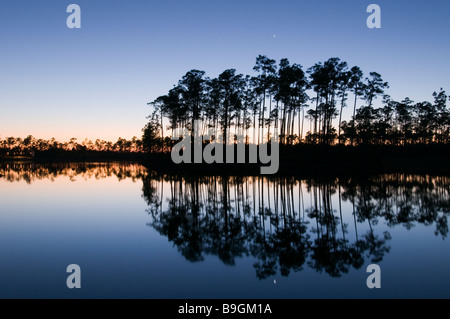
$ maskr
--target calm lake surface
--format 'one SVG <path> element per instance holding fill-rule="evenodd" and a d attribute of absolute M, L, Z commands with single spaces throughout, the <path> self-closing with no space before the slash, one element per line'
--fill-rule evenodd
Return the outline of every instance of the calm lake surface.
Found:
<path fill-rule="evenodd" d="M 397 174 L 337 178 L 303 179 L 280 177 L 247 177 L 193 176 L 185 177 L 158 174 L 136 164 L 52 164 L 2 163 L 0 167 L 0 298 L 9 298 L 278 298 L 296 299 L 311 298 L 450 298 L 450 242 L 448 236 L 448 217 L 450 213 L 450 176 L 438 176 Z M 81 267 L 81 289 L 68 289 L 66 267 L 75 263 Z M 377 263 L 381 269 L 381 289 L 368 289 L 366 267 Z"/>

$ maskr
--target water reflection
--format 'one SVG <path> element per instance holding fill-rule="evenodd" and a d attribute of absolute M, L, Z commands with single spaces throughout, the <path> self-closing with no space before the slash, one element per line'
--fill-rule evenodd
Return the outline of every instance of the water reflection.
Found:
<path fill-rule="evenodd" d="M 263 279 L 278 274 L 288 276 L 291 271 L 300 271 L 307 266 L 319 272 L 324 272 L 333 277 L 340 277 L 352 268 L 359 269 L 367 262 L 379 263 L 390 250 L 389 242 L 391 238 L 389 230 L 399 224 L 409 229 L 416 224 L 435 225 L 435 234 L 445 239 L 448 233 L 447 217 L 450 211 L 449 178 L 398 174 L 382 175 L 372 177 L 298 180 L 284 177 L 269 178 L 265 177 L 182 177 L 150 173 L 143 177 L 143 192 L 151 219 L 149 225 L 171 241 L 185 258 L 192 262 L 203 261 L 206 255 L 215 255 L 226 265 L 234 265 L 238 257 L 249 256 L 255 259 L 254 266 L 258 278 Z"/>
<path fill-rule="evenodd" d="M 131 178 L 134 182 L 140 180 L 146 173 L 146 169 L 142 166 L 138 164 L 128 163 L 119 163 L 115 162 L 109 163 L 60 163 L 42 164 L 26 162 L 12 162 L 10 163 L 0 163 L 0 177 L 10 182 L 18 182 L 23 181 L 29 184 L 36 181 L 49 179 L 53 181 L 56 177 L 61 176 L 68 177 L 71 181 L 75 181 L 77 177 L 87 180 L 92 178 L 97 179 L 101 179 L 113 176 L 117 177 L 118 181 Z"/>
<path fill-rule="evenodd" d="M 162 174 L 146 170 L 142 165 L 125 163 L 60 163 L 56 164 L 2 163 L 0 167 L 0 181 L 31 183 L 46 179 L 54 180 L 59 176 L 65 176 L 71 180 L 115 177 L 119 180 L 130 179 L 135 182 L 142 182 L 142 195 L 148 206 L 149 226 L 173 243 L 183 257 L 192 262 L 201 262 L 208 256 L 215 256 L 227 265 L 235 265 L 241 257 L 251 258 L 257 278 L 262 279 L 280 275 L 284 276 L 309 268 L 336 278 L 354 269 L 359 269 L 368 263 L 380 263 L 391 249 L 391 231 L 396 228 L 411 229 L 420 225 L 429 226 L 435 234 L 445 240 L 448 234 L 448 216 L 450 212 L 450 177 L 444 176 L 389 174 L 368 177 L 320 178 L 299 179 L 292 177 L 261 177 L 181 176 Z"/>

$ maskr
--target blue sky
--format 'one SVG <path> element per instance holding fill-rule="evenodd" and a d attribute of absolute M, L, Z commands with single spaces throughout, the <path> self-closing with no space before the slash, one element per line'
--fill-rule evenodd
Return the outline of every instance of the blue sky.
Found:
<path fill-rule="evenodd" d="M 363 1 L 359 0 L 277 1 L 200 1 L 84 0 L 43 0 L 39 1 L 2 0 L 0 7 L 0 137 L 32 135 L 39 138 L 52 138 L 67 141 L 70 137 L 115 140 L 119 137 L 128 138 L 139 136 L 150 111 L 146 103 L 165 93 L 190 69 L 202 69 L 212 78 L 228 68 L 236 68 L 238 72 L 251 75 L 256 56 L 260 54 L 279 60 L 284 57 L 307 68 L 318 62 L 337 56 L 351 65 L 359 65 L 366 74 L 372 71 L 378 71 L 392 87 L 386 92 L 399 101 L 408 95 L 413 101 L 432 100 L 431 94 L 442 87 L 450 92 L 449 30 L 450 2 L 441 0 L 423 1 Z M 374 2 L 381 7 L 382 29 L 368 29 L 366 7 Z M 81 7 L 81 29 L 68 29 L 66 8 L 73 2 Z"/>

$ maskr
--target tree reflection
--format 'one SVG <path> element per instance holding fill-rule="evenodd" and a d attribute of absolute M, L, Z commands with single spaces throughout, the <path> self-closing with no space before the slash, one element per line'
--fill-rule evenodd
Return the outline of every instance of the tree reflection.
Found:
<path fill-rule="evenodd" d="M 92 178 L 99 179 L 115 176 L 120 181 L 130 178 L 134 182 L 140 180 L 147 172 L 144 167 L 136 163 L 116 162 L 94 163 L 77 163 L 69 162 L 47 163 L 43 164 L 26 162 L 10 162 L 6 163 L 0 163 L 0 177 L 9 182 L 19 182 L 24 181 L 29 184 L 39 180 L 49 180 L 53 181 L 58 176 L 68 177 L 72 182 L 79 178 L 87 180 Z"/>
<path fill-rule="evenodd" d="M 391 235 L 381 223 L 390 228 L 400 225 L 409 229 L 418 224 L 430 225 L 435 224 L 436 228 L 435 234 L 445 238 L 448 233 L 447 217 L 450 211 L 450 180 L 446 177 L 438 177 L 398 174 L 381 175 L 372 177 L 299 180 L 291 177 L 173 176 L 151 172 L 143 177 L 143 196 L 149 206 L 147 210 L 152 219 L 148 224 L 174 244 L 182 255 L 191 262 L 203 261 L 207 255 L 217 256 L 225 265 L 234 265 L 239 257 L 248 256 L 254 259 L 254 266 L 257 278 L 262 279 L 277 275 L 287 276 L 292 272 L 301 271 L 306 266 L 334 277 L 342 276 L 352 268 L 359 269 L 367 262 L 379 263 L 390 250 Z"/>
<path fill-rule="evenodd" d="M 448 216 L 450 212 L 450 178 L 445 176 L 395 174 L 376 175 L 368 177 L 314 178 L 300 180 L 293 177 L 278 176 L 266 177 L 242 176 L 176 176 L 147 171 L 142 165 L 126 163 L 63 163 L 45 164 L 13 162 L 0 164 L 0 181 L 32 183 L 44 179 L 54 180 L 61 175 L 71 180 L 115 177 L 119 180 L 143 181 L 142 196 L 148 206 L 147 211 L 150 216 L 148 224 L 171 242 L 186 259 L 192 262 L 201 262 L 208 256 L 215 256 L 227 265 L 235 265 L 241 257 L 251 257 L 257 278 L 262 279 L 278 275 L 285 276 L 308 267 L 338 278 L 352 269 L 359 269 L 367 263 L 380 263 L 390 251 L 391 234 L 387 231 L 398 226 L 413 229 L 419 225 L 434 227 L 434 234 L 445 240 L 448 234 Z"/>

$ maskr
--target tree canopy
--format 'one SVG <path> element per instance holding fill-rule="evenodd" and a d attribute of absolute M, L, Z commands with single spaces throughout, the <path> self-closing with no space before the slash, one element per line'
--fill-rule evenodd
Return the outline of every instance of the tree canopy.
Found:
<path fill-rule="evenodd" d="M 225 138 L 243 134 L 247 143 L 259 144 L 267 143 L 276 131 L 279 136 L 279 142 L 283 144 L 296 144 L 300 143 L 332 145 L 336 144 L 355 145 L 367 144 L 394 145 L 448 143 L 450 139 L 450 111 L 446 104 L 448 97 L 443 89 L 433 93 L 434 101 L 413 102 L 408 98 L 398 102 L 385 93 L 389 86 L 379 73 L 372 71 L 365 76 L 363 71 L 357 66 L 352 66 L 336 57 L 320 62 L 305 70 L 301 64 L 292 64 L 285 58 L 278 62 L 260 54 L 256 59 L 254 67 L 255 76 L 238 74 L 235 69 L 227 69 L 215 78 L 209 78 L 204 71 L 194 70 L 188 71 L 177 84 L 164 95 L 149 103 L 153 108 L 149 123 L 144 130 L 144 136 L 152 136 L 151 140 L 144 138 L 144 149 L 154 149 L 145 145 L 161 145 L 160 150 L 170 150 L 170 140 L 164 135 L 164 131 L 173 133 L 176 128 L 184 128 L 192 132 L 194 120 L 201 120 L 203 124 L 202 132 L 211 127 L 219 128 Z M 344 118 L 343 111 L 351 97 L 353 101 L 353 115 Z"/>

